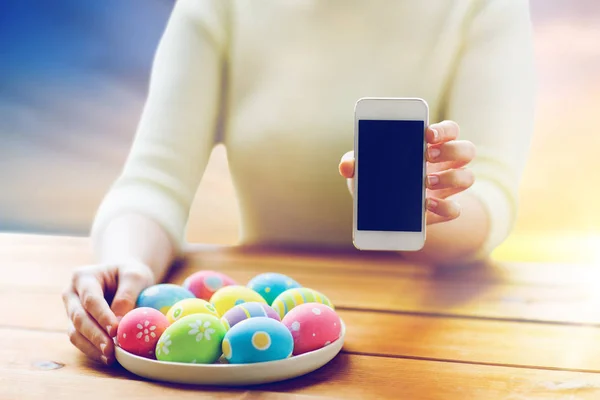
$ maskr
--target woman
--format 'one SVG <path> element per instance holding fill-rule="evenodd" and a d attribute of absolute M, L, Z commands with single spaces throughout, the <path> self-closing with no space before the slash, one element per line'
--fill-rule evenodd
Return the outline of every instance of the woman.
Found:
<path fill-rule="evenodd" d="M 108 364 L 114 361 L 114 337 L 119 318 L 133 308 L 140 290 L 164 278 L 169 265 L 181 248 L 190 207 L 213 146 L 221 141 L 226 147 L 240 206 L 242 222 L 241 242 L 246 245 L 351 247 L 352 201 L 344 180 L 353 177 L 353 106 L 360 97 L 423 97 L 429 104 L 432 124 L 427 131 L 428 150 L 427 207 L 428 237 L 424 250 L 399 256 L 424 263 L 450 264 L 483 259 L 506 238 L 515 219 L 518 185 L 526 158 L 533 122 L 532 55 L 528 3 L 524 0 L 506 2 L 447 0 L 422 2 L 356 1 L 308 1 L 178 0 L 157 51 L 146 105 L 125 169 L 100 206 L 92 231 L 99 264 L 78 269 L 63 297 L 72 325 L 69 333 L 72 343 L 90 357 Z"/>

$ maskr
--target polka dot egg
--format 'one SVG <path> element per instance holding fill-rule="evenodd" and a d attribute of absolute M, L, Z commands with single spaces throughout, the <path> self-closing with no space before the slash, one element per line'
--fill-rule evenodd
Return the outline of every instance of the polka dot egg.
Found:
<path fill-rule="evenodd" d="M 294 342 L 294 349 L 293 354 L 297 355 L 316 350 L 328 345 L 338 340 L 341 335 L 342 329 L 342 324 L 340 319 L 336 312 L 328 306 L 318 303 L 307 303 L 297 306 L 285 315 L 282 322 L 291 332 Z"/>
<path fill-rule="evenodd" d="M 247 303 L 240 304 L 232 308 L 225 313 L 221 319 L 222 322 L 226 328 L 229 329 L 245 319 L 256 317 L 265 317 L 272 318 L 278 321 L 280 321 L 279 315 L 268 305 L 260 302 L 245 302 Z"/>
<path fill-rule="evenodd" d="M 160 361 L 206 364 L 214 363 L 221 355 L 221 346 L 226 330 L 218 318 L 210 314 L 193 314 L 181 318 L 169 326 L 164 332 L 156 346 L 156 358 Z"/>
<path fill-rule="evenodd" d="M 273 309 L 278 313 L 281 319 L 290 311 L 295 307 L 301 304 L 314 302 L 324 304 L 332 308 L 334 308 L 329 299 L 321 293 L 315 290 L 308 288 L 293 288 L 285 291 L 276 298 L 272 305 Z"/>
<path fill-rule="evenodd" d="M 160 337 L 169 325 L 167 318 L 159 311 L 153 308 L 145 307 L 134 309 L 127 313 L 120 322 L 118 326 L 116 339 L 119 346 L 123 349 L 133 354 L 148 358 L 154 358 L 155 354 L 155 347 Z"/>
<path fill-rule="evenodd" d="M 232 285 L 236 285 L 236 283 L 233 279 L 226 275 L 215 271 L 200 271 L 190 275 L 184 282 L 182 286 L 192 292 L 196 297 L 204 300 L 209 301 L 216 291 L 224 287 Z"/>
<path fill-rule="evenodd" d="M 156 309 L 166 315 L 170 308 L 179 301 L 188 298 L 195 298 L 194 294 L 188 290 L 178 285 L 172 284 L 157 284 L 147 288 L 141 292 L 138 298 L 136 307 L 148 307 Z"/>
<path fill-rule="evenodd" d="M 220 289 L 211 297 L 210 302 L 213 304 L 220 316 L 222 316 L 229 310 L 237 305 L 247 302 L 258 302 L 266 304 L 266 300 L 256 292 L 244 286 L 238 285 L 230 285 L 232 286 L 227 286 Z"/>
<path fill-rule="evenodd" d="M 302 287 L 299 283 L 285 275 L 277 273 L 266 273 L 255 276 L 246 286 L 258 293 L 266 300 L 267 304 L 272 305 L 273 301 L 282 293 L 289 289 Z"/>
<path fill-rule="evenodd" d="M 213 305 L 207 301 L 197 298 L 191 298 L 187 299 L 181 300 L 173 305 L 166 314 L 166 316 L 170 324 L 185 316 L 193 314 L 209 314 L 218 318 L 219 315 Z"/>
<path fill-rule="evenodd" d="M 232 364 L 239 364 L 265 362 L 279 360 L 287 358 L 291 356 L 293 351 L 293 337 L 289 330 L 280 322 L 274 319 L 266 317 L 256 317 L 244 320 L 238 323 L 227 332 L 222 343 L 222 349 L 223 355 L 227 361 Z"/>

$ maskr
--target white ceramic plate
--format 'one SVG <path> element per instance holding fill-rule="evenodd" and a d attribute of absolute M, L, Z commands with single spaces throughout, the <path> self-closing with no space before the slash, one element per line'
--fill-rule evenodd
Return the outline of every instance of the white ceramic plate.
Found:
<path fill-rule="evenodd" d="M 247 364 L 197 364 L 165 362 L 148 359 L 131 354 L 117 346 L 115 350 L 117 361 L 127 370 L 141 377 L 152 380 L 176 383 L 224 386 L 238 386 L 270 383 L 298 377 L 314 371 L 325 365 L 335 357 L 343 347 L 346 330 L 345 325 L 342 320 L 342 334 L 338 340 L 323 348 L 297 356 L 282 360 L 267 362 Z"/>

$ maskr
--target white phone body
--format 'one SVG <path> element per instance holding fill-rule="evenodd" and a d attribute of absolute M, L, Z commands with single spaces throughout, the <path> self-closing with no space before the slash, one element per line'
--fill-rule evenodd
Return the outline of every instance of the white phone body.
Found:
<path fill-rule="evenodd" d="M 427 103 L 423 99 L 413 98 L 360 98 L 355 105 L 355 125 L 354 148 L 355 159 L 354 190 L 353 243 L 356 248 L 360 250 L 393 251 L 418 251 L 424 247 L 426 236 L 426 212 L 425 208 L 426 190 L 425 182 L 426 174 L 426 160 L 425 156 L 426 148 L 425 131 L 429 123 L 429 112 Z M 415 160 L 410 166 L 412 173 L 411 192 L 404 195 L 412 197 L 410 218 L 412 222 L 411 230 L 395 229 L 378 230 L 374 229 L 359 229 L 360 208 L 363 204 L 377 204 L 377 199 L 369 203 L 365 201 L 361 204 L 361 172 L 361 150 L 359 143 L 362 135 L 367 135 L 368 131 L 359 129 L 360 120 L 372 120 L 367 122 L 387 121 L 387 125 L 402 121 L 416 121 L 410 123 L 414 128 L 413 133 L 419 130 L 420 125 L 418 121 L 422 121 L 422 145 L 418 145 L 417 139 L 413 136 L 412 144 L 413 148 L 411 153 L 422 151 L 422 163 L 419 154 L 415 155 L 415 159 L 419 158 L 419 166 Z M 403 172 L 384 178 L 391 185 L 403 185 Z M 365 162 L 373 159 L 372 149 L 370 154 L 365 149 Z M 407 133 L 400 130 L 392 130 L 400 135 Z M 380 149 L 390 155 L 391 150 Z M 369 176 L 365 165 L 365 179 Z M 394 204 L 390 198 L 387 204 Z M 420 185 L 416 185 L 418 179 L 420 179 Z M 372 157 L 366 159 L 368 153 Z M 416 225 L 420 220 L 420 228 Z M 397 211 L 392 210 L 391 216 Z M 416 213 L 420 213 L 417 220 Z M 397 212 L 402 211 L 398 207 Z M 387 145 L 382 142 L 382 146 Z M 367 186 L 363 181 L 363 186 Z"/>

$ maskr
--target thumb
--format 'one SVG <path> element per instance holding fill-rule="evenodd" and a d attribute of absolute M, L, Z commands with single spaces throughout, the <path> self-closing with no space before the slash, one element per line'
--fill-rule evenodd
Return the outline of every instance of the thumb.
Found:
<path fill-rule="evenodd" d="M 340 161 L 339 167 L 339 171 L 341 175 L 345 178 L 349 179 L 354 176 L 355 160 L 354 155 L 354 151 L 349 151 L 343 155 Z"/>
<path fill-rule="evenodd" d="M 339 171 L 342 176 L 347 179 L 347 183 L 348 189 L 351 195 L 354 195 L 354 174 L 355 164 L 354 151 L 349 151 L 343 155 L 340 161 L 339 167 Z"/>
<path fill-rule="evenodd" d="M 124 271 L 119 273 L 119 282 L 118 287 L 112 302 L 111 309 L 119 320 L 130 311 L 135 308 L 138 296 L 142 291 L 151 284 L 150 271 L 146 272 L 135 270 L 131 271 Z"/>

